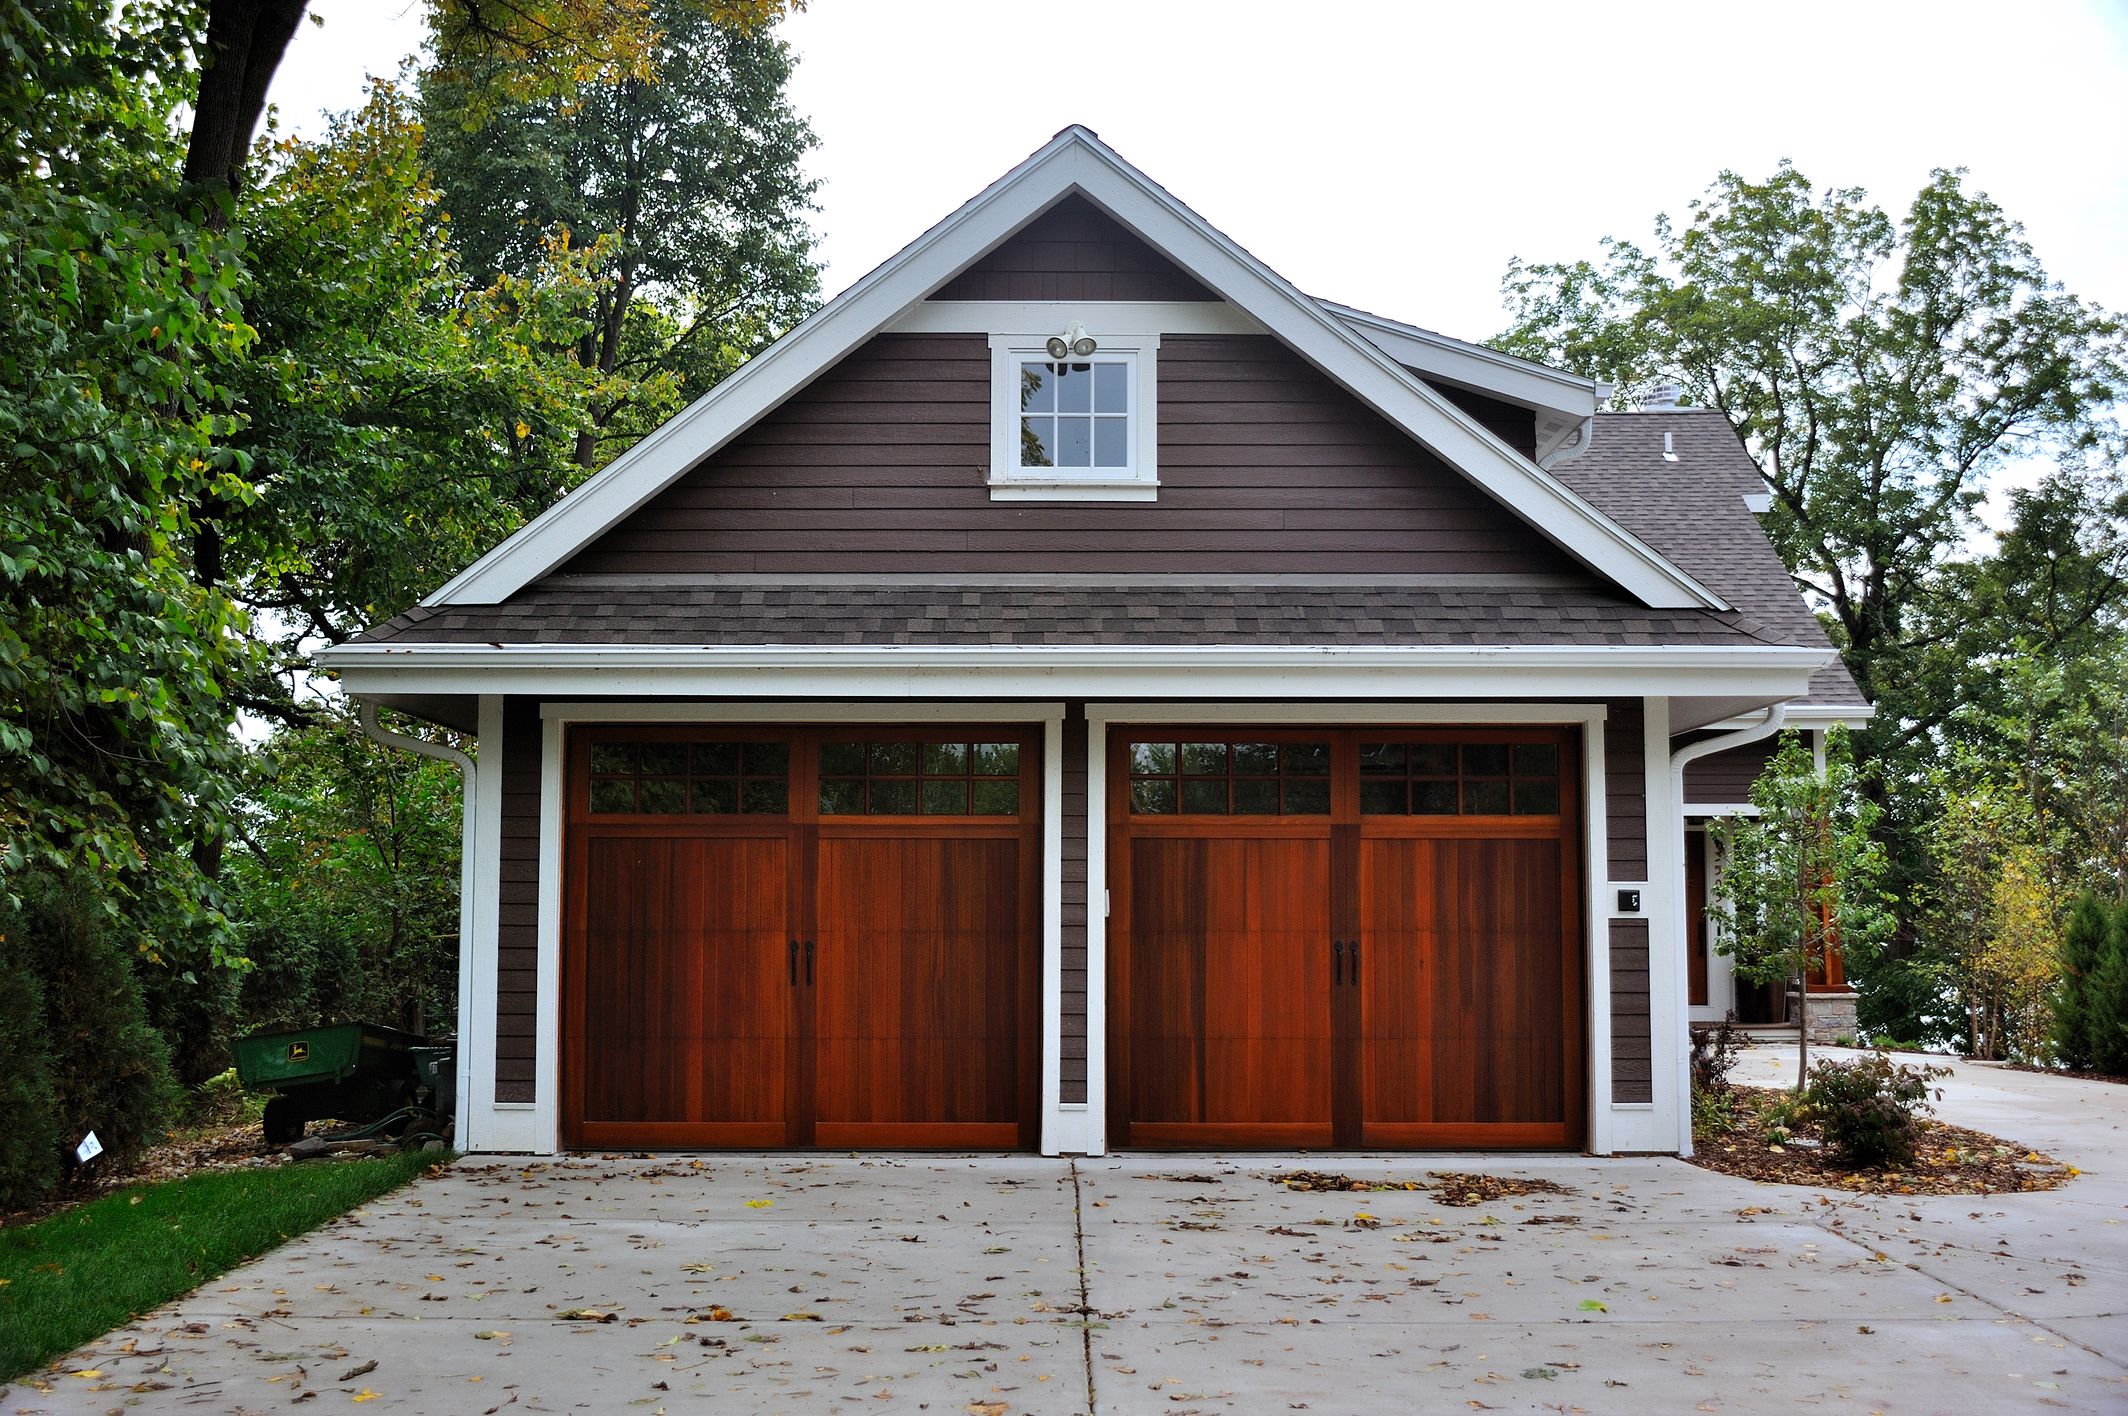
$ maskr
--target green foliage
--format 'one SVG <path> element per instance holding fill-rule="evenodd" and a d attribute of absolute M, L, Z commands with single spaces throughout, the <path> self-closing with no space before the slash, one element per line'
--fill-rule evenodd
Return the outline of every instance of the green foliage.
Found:
<path fill-rule="evenodd" d="M 0 892 L 33 867 L 69 872 L 145 924 L 214 922 L 210 895 L 192 864 L 191 847 L 214 832 L 236 748 L 226 733 L 225 689 L 250 663 L 244 618 L 225 597 L 190 580 L 187 545 L 193 507 L 209 495 L 234 504 L 249 498 L 248 458 L 223 443 L 237 423 L 229 379 L 252 340 L 239 299 L 241 245 L 190 224 L 172 208 L 179 154 L 174 122 L 189 72 L 185 5 L 101 6 L 78 2 L 0 7 L 7 51 L 0 73 L 0 421 L 0 827 Z"/>
<path fill-rule="evenodd" d="M 1930 885 L 1924 894 L 1923 935 L 1948 967 L 1949 981 L 1967 1022 L 1965 1044 L 1969 1055 L 1990 1060 L 2038 1060 L 2049 1029 L 2050 1001 L 2060 962 L 2063 902 L 2051 877 L 2027 795 L 1989 782 L 1982 769 L 1953 767 L 1943 775 L 1939 813 L 1929 827 Z"/>
<path fill-rule="evenodd" d="M 0 931 L 0 1211 L 28 1205 L 50 1193 L 60 1179 L 61 1136 L 52 1076 L 52 1061 L 44 1030 L 43 988 L 30 964 L 20 935 Z"/>
<path fill-rule="evenodd" d="M 54 1115 L 61 1145 L 68 1148 L 93 1129 L 105 1148 L 99 1167 L 124 1168 L 164 1135 L 177 1101 L 166 1044 L 149 1024 L 131 962 L 138 946 L 134 937 L 95 896 L 93 886 L 78 878 L 37 876 L 18 881 L 18 903 L 0 911 L 0 927 L 41 989 L 43 1009 L 35 1024 L 48 1050 Z"/>
<path fill-rule="evenodd" d="M 233 590 L 271 626 L 285 666 L 293 668 L 318 641 L 339 642 L 401 610 L 560 496 L 583 471 L 569 460 L 595 404 L 633 396 L 642 386 L 632 376 L 588 373 L 572 356 L 610 282 L 607 250 L 554 241 L 537 245 L 522 270 L 478 286 L 467 279 L 423 164 L 423 134 L 405 92 L 379 81 L 362 109 L 339 119 L 320 142 L 274 145 L 238 218 L 255 275 L 248 306 L 259 339 L 236 381 L 248 423 L 233 443 L 251 459 L 257 497 L 225 518 Z"/>
<path fill-rule="evenodd" d="M 0 1381 L 9 1381 L 219 1276 L 231 1268 L 408 1182 L 449 1158 L 447 1153 L 412 1153 L 339 1163 L 290 1164 L 274 1168 L 211 1171 L 164 1183 L 128 1187 L 48 1218 L 0 1232 Z"/>
<path fill-rule="evenodd" d="M 818 294 L 807 217 L 815 185 L 800 166 L 815 138 L 785 97 L 792 62 L 788 47 L 763 25 L 736 25 L 693 0 L 647 0 L 643 7 L 656 32 L 637 69 L 587 79 L 568 91 L 482 105 L 480 95 L 510 90 L 521 60 L 505 55 L 472 66 L 447 63 L 421 76 L 425 150 L 450 216 L 451 236 L 477 279 L 527 275 L 538 268 L 557 232 L 598 243 L 611 254 L 591 324 L 575 347 L 580 365 L 626 382 L 600 391 L 574 455 L 587 470 L 605 461 L 702 393 L 809 310 Z"/>
<path fill-rule="evenodd" d="M 2092 1068 L 2110 1075 L 2128 1076 L 2128 901 L 2113 907 L 2101 959 L 2092 973 L 2082 1002 Z"/>
<path fill-rule="evenodd" d="M 1801 1097 L 1823 1140 L 1841 1160 L 1852 1166 L 1871 1168 L 1912 1162 L 1919 1131 L 1918 1118 L 1932 1110 L 1929 1101 L 1930 1081 L 1950 1074 L 1948 1068 L 1898 1066 L 1879 1053 L 1851 1062 L 1822 1062 L 1813 1068 Z"/>
<path fill-rule="evenodd" d="M 459 774 L 447 764 L 385 750 L 362 734 L 350 715 L 331 711 L 307 728 L 277 730 L 254 757 L 240 820 L 239 846 L 228 858 L 227 887 L 255 968 L 244 978 L 243 1013 L 256 1026 L 301 1026 L 314 1021 L 373 1020 L 429 1030 L 446 1029 L 455 1010 L 461 803 Z"/>
<path fill-rule="evenodd" d="M 2096 1066 L 2102 1021 L 2094 1014 L 2099 1005 L 2098 988 L 2116 930 L 2115 912 L 2093 892 L 2085 891 L 2076 899 L 2063 934 L 2060 988 L 2054 1003 L 2052 1039 L 2057 1060 L 2068 1068 L 2082 1070 Z"/>
<path fill-rule="evenodd" d="M 1734 956 L 1737 975 L 1751 982 L 1796 985 L 1824 964 L 1828 948 L 1838 948 L 1845 959 L 1864 966 L 1875 958 L 1897 924 L 1884 889 L 1885 859 L 1872 834 L 1878 808 L 1863 794 L 1847 732 L 1837 727 L 1828 734 L 1825 771 L 1818 772 L 1810 749 L 1798 734 L 1784 734 L 1776 754 L 1749 793 L 1758 815 L 1731 819 L 1721 826 L 1726 865 L 1714 884 L 1712 915 L 1721 928 L 1721 950 Z"/>

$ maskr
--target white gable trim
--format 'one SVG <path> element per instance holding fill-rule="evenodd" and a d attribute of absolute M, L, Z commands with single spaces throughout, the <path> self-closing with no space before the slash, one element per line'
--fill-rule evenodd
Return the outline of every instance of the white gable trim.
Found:
<path fill-rule="evenodd" d="M 1561 483 L 1502 442 L 1345 323 L 1204 222 L 1083 128 L 1071 127 L 806 320 L 436 592 L 425 604 L 499 603 L 600 537 L 674 480 L 1063 197 L 1077 190 L 1398 426 L 1570 554 L 1652 607 L 1727 608 L 1720 599 Z"/>

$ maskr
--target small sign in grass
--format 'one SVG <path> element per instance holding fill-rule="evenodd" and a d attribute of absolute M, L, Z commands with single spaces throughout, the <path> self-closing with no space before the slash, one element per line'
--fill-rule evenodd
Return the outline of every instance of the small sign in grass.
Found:
<path fill-rule="evenodd" d="M 0 1233 L 0 1381 L 10 1381 L 257 1256 L 411 1180 L 448 1156 L 416 1153 L 356 1161 L 217 1171 L 118 1190 L 72 1209 Z"/>

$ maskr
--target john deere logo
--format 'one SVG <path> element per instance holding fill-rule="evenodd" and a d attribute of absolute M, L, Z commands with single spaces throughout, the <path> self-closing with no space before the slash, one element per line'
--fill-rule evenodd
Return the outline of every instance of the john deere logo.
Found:
<path fill-rule="evenodd" d="M 307 1059 L 310 1049 L 307 1041 L 297 1041 L 289 1044 L 287 1050 L 287 1060 L 293 1062 Z"/>

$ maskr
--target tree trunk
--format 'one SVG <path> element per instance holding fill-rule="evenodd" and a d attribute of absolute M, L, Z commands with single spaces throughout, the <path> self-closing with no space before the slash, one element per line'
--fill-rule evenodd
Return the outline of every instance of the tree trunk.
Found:
<path fill-rule="evenodd" d="M 306 9 L 306 0 L 210 0 L 199 85 L 183 175 L 195 201 L 210 202 L 200 220 L 218 230 L 226 227 L 228 205 L 216 199 L 223 191 L 232 196 L 240 189 L 243 165 L 273 77 Z"/>

